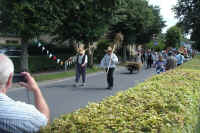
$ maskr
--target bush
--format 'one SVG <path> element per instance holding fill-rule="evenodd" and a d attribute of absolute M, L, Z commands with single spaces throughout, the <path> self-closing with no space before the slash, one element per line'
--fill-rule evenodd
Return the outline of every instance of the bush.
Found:
<path fill-rule="evenodd" d="M 200 86 L 200 75 L 199 71 L 194 71 L 179 69 L 175 69 L 177 70 L 170 71 L 163 74 L 157 75 L 142 83 L 137 86 L 126 91 L 117 93 L 115 96 L 108 97 L 99 103 L 90 103 L 87 107 L 83 108 L 71 113 L 62 116 L 54 121 L 44 129 L 41 130 L 41 133 L 145 133 L 191 133 L 195 132 L 195 129 L 200 122 L 198 118 L 199 114 Z"/>
<path fill-rule="evenodd" d="M 46 56 L 29 56 L 29 70 L 31 73 L 44 72 L 51 71 L 60 70 L 64 70 L 64 65 L 62 66 L 56 63 L 57 62 L 53 60 L 48 58 L 48 56 L 44 55 Z M 12 60 L 14 64 L 15 68 L 15 72 L 20 72 L 20 57 L 16 58 L 15 56 L 15 58 L 11 57 Z M 59 55 L 61 56 L 56 56 L 59 57 L 61 59 L 66 59 L 67 56 L 63 55 Z"/>

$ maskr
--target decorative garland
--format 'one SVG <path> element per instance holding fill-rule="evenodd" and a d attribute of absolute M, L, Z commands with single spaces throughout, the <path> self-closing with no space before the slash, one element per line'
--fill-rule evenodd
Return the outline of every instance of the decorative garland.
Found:
<path fill-rule="evenodd" d="M 49 58 L 50 59 L 56 61 L 56 63 L 62 66 L 65 65 L 67 67 L 71 66 L 72 64 L 76 62 L 76 56 L 72 56 L 70 57 L 66 60 L 62 60 L 49 51 L 43 44 L 38 41 L 35 41 L 35 42 L 40 49 L 41 47 L 42 53 L 46 53 Z"/>

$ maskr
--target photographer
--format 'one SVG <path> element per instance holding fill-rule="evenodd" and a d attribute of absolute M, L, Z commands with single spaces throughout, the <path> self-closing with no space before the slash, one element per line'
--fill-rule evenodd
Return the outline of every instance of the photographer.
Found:
<path fill-rule="evenodd" d="M 6 95 L 7 90 L 11 87 L 14 70 L 14 66 L 11 60 L 6 56 L 2 54 L 0 54 L 0 109 L 0 132 L 3 133 L 31 133 L 38 132 L 40 128 L 41 127 L 46 126 L 49 120 L 50 114 L 49 108 L 48 107 L 38 85 L 30 74 L 26 72 L 21 73 L 25 78 L 28 82 L 20 82 L 19 84 L 24 87 L 25 87 L 34 93 L 35 105 L 36 107 L 30 104 L 27 104 L 23 102 L 15 101 Z"/>

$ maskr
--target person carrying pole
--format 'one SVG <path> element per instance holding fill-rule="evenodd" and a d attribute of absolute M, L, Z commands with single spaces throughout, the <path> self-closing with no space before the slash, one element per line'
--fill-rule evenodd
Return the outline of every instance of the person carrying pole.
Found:
<path fill-rule="evenodd" d="M 113 76 L 115 68 L 116 68 L 116 64 L 118 63 L 118 58 L 114 52 L 113 54 L 113 50 L 112 47 L 109 46 L 106 51 L 108 53 L 106 53 L 101 61 L 101 67 L 105 68 L 106 72 L 107 72 L 106 74 L 107 78 L 107 82 L 108 86 L 107 89 L 112 89 L 114 84 L 114 76 Z"/>

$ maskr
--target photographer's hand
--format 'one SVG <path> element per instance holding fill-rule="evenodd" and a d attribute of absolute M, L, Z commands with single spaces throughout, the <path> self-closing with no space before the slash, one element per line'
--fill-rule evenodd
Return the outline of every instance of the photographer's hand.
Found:
<path fill-rule="evenodd" d="M 20 74 L 24 75 L 27 81 L 26 83 L 24 82 L 20 82 L 19 84 L 24 87 L 29 89 L 29 90 L 34 92 L 38 90 L 39 90 L 39 88 L 36 82 L 32 76 L 31 77 L 30 73 L 27 72 L 23 72 Z"/>
<path fill-rule="evenodd" d="M 41 91 L 33 77 L 27 72 L 23 72 L 20 74 L 24 75 L 27 81 L 27 83 L 23 82 L 20 82 L 19 84 L 24 87 L 29 89 L 29 90 L 33 91 L 35 99 L 35 104 L 37 109 L 46 116 L 49 121 L 50 119 L 50 112 L 47 104 L 46 103 L 45 99 L 44 98 Z"/>

